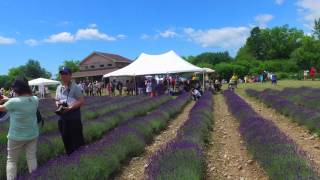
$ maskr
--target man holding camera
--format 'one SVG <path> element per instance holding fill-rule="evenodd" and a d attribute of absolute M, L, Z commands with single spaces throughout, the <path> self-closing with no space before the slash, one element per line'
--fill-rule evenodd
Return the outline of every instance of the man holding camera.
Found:
<path fill-rule="evenodd" d="M 80 108 L 84 102 L 84 98 L 80 88 L 73 82 L 71 80 L 72 74 L 71 70 L 67 67 L 63 67 L 59 72 L 61 79 L 61 85 L 58 86 L 56 92 L 56 104 L 57 108 L 56 112 L 60 117 L 58 124 L 59 130 L 62 137 L 65 149 L 67 154 L 69 155 L 76 150 L 81 146 L 84 145 L 84 141 L 82 129 L 81 115 Z"/>

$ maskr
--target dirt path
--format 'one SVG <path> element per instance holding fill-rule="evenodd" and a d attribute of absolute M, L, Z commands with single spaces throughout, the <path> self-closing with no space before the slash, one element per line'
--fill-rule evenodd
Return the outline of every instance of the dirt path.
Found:
<path fill-rule="evenodd" d="M 320 170 L 320 139 L 315 135 L 310 134 L 306 128 L 302 126 L 300 126 L 296 123 L 292 122 L 289 118 L 284 116 L 279 113 L 277 113 L 274 109 L 266 107 L 263 103 L 258 102 L 258 101 L 251 98 L 242 96 L 251 106 L 251 107 L 263 117 L 266 119 L 273 121 L 279 128 L 280 129 L 296 142 L 299 147 L 307 153 L 310 158 L 315 164 L 318 170 L 319 168 Z"/>
<path fill-rule="evenodd" d="M 242 140 L 240 135 L 238 131 L 239 124 L 237 120 L 229 113 L 227 106 L 222 95 L 218 95 L 214 96 L 214 117 L 215 121 L 214 128 L 212 135 L 212 142 L 206 151 L 207 177 L 208 180 L 215 179 L 250 180 L 256 180 L 254 179 L 264 180 L 268 179 L 262 169 L 257 162 L 253 161 L 251 155 L 247 152 L 246 147 L 242 144 Z"/>
<path fill-rule="evenodd" d="M 193 101 L 187 105 L 184 109 L 182 113 L 175 118 L 177 119 L 172 120 L 166 130 L 154 138 L 154 142 L 145 148 L 145 153 L 138 157 L 133 158 L 126 167 L 124 167 L 122 171 L 119 175 L 115 177 L 115 180 L 141 180 L 146 179 L 144 173 L 145 167 L 147 167 L 148 160 L 150 156 L 154 153 L 161 147 L 176 137 L 176 133 L 177 131 L 180 127 L 187 119 L 190 111 L 194 105 L 196 103 Z"/>

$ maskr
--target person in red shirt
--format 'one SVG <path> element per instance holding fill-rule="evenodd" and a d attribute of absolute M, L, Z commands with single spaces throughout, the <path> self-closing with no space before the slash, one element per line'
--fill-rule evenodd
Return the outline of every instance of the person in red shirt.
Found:
<path fill-rule="evenodd" d="M 313 67 L 311 67 L 310 72 L 310 76 L 312 79 L 313 80 L 314 80 L 316 72 L 316 69 Z"/>

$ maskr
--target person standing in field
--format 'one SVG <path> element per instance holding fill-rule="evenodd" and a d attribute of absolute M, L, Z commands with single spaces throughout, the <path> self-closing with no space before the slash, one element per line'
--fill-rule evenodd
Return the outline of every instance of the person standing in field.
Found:
<path fill-rule="evenodd" d="M 148 96 L 151 96 L 152 90 L 152 85 L 151 80 L 147 80 L 146 85 L 146 92 Z"/>
<path fill-rule="evenodd" d="M 307 80 L 308 75 L 309 71 L 310 70 L 304 70 L 304 80 Z"/>
<path fill-rule="evenodd" d="M 117 84 L 117 90 L 119 91 L 119 95 L 122 96 L 122 91 L 123 85 L 121 81 L 119 80 Z"/>
<path fill-rule="evenodd" d="M 277 85 L 277 78 L 276 74 L 272 73 L 271 76 L 271 84 L 273 85 Z"/>
<path fill-rule="evenodd" d="M 96 80 L 96 84 L 95 84 L 97 87 L 97 95 L 102 96 L 102 83 L 101 83 L 97 81 Z"/>
<path fill-rule="evenodd" d="M 16 179 L 17 173 L 17 165 L 21 151 L 25 151 L 26 153 L 27 162 L 29 173 L 30 173 L 37 169 L 37 157 L 36 159 L 37 143 L 39 134 L 39 130 L 37 122 L 37 111 L 39 102 L 38 97 L 32 96 L 32 92 L 28 84 L 27 78 L 16 78 L 12 85 L 12 88 L 16 95 L 17 96 L 10 99 L 5 97 L 1 100 L 2 102 L 7 101 L 2 105 L 0 105 L 0 112 L 4 112 L 7 111 L 10 115 L 10 125 L 7 138 L 8 138 L 7 149 L 8 152 L 7 159 L 6 171 L 7 175 L 7 180 L 12 180 Z"/>
<path fill-rule="evenodd" d="M 109 96 L 113 95 L 112 94 L 112 84 L 110 80 L 107 84 L 107 88 L 106 86 Z"/>
<path fill-rule="evenodd" d="M 56 92 L 56 106 L 58 107 L 63 106 L 61 114 L 59 114 L 60 118 L 58 124 L 59 129 L 64 145 L 66 153 L 69 155 L 81 147 L 84 143 L 84 139 L 82 130 L 83 130 L 81 119 L 81 113 L 80 108 L 84 103 L 84 99 L 80 89 L 75 83 L 71 81 L 72 74 L 71 70 L 67 67 L 63 67 L 59 72 L 61 76 L 61 85 L 58 86 Z"/>
<path fill-rule="evenodd" d="M 316 69 L 313 67 L 311 67 L 310 72 L 310 76 L 312 80 L 314 80 L 316 72 Z"/>

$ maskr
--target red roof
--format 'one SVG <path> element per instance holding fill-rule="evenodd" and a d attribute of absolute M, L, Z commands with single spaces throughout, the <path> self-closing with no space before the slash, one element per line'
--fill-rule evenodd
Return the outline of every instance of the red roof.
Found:
<path fill-rule="evenodd" d="M 80 64 L 81 65 L 86 61 L 90 58 L 88 57 L 90 57 L 96 54 L 97 55 L 104 57 L 106 59 L 110 60 L 114 62 L 123 62 L 128 63 L 128 64 L 132 62 L 131 60 L 122 56 L 114 54 L 99 52 L 96 51 L 92 53 L 81 61 Z"/>
<path fill-rule="evenodd" d="M 72 74 L 72 78 L 88 77 L 97 76 L 102 76 L 106 74 L 114 71 L 120 69 L 118 68 L 113 68 L 109 69 L 96 70 L 88 71 L 84 71 L 76 72 Z"/>

